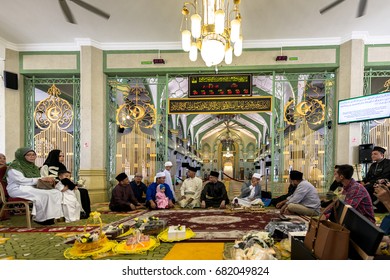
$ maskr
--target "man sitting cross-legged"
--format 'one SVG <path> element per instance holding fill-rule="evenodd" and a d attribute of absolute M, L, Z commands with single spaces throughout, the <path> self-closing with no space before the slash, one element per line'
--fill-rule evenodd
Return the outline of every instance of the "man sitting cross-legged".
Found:
<path fill-rule="evenodd" d="M 251 181 L 249 184 L 245 182 L 241 189 L 241 194 L 233 199 L 233 203 L 236 203 L 242 206 L 249 207 L 253 205 L 264 205 L 264 204 L 261 198 L 261 192 L 260 181 L 261 175 L 258 173 L 254 173 L 252 176 Z"/>
<path fill-rule="evenodd" d="M 291 184 L 298 186 L 297 187 L 293 194 L 284 201 L 279 203 L 283 206 L 280 211 L 281 214 L 293 214 L 313 216 L 320 214 L 320 199 L 317 191 L 313 185 L 307 181 L 303 179 L 303 173 L 295 170 L 290 171 L 290 180 Z"/>
<path fill-rule="evenodd" d="M 172 193 L 171 190 L 168 185 L 164 183 L 166 178 L 164 172 L 160 172 L 156 174 L 156 182 L 154 182 L 148 186 L 146 194 L 146 206 L 150 208 L 151 209 L 158 209 L 158 207 L 156 201 L 157 188 L 160 186 L 160 188 L 164 187 L 165 189 L 165 195 L 167 196 L 168 200 L 168 207 L 164 207 L 167 208 L 173 208 L 174 206 L 174 198 Z"/>
<path fill-rule="evenodd" d="M 181 207 L 183 208 L 188 207 L 186 208 L 191 208 L 200 207 L 200 197 L 202 190 L 202 181 L 201 179 L 196 177 L 196 171 L 197 171 L 196 167 L 189 166 L 188 168 L 187 166 L 188 172 L 188 178 L 183 181 L 180 191 L 181 193 L 181 197 L 179 202 Z"/>
<path fill-rule="evenodd" d="M 201 207 L 203 208 L 214 207 L 218 207 L 222 209 L 226 208 L 226 204 L 229 204 L 229 201 L 225 185 L 222 182 L 218 181 L 219 173 L 215 171 L 211 171 L 210 174 L 209 179 L 210 181 L 205 185 L 201 194 Z"/>
<path fill-rule="evenodd" d="M 121 173 L 116 176 L 116 180 L 118 181 L 118 185 L 115 186 L 112 192 L 112 196 L 110 202 L 109 207 L 111 211 L 123 212 L 130 211 L 137 209 L 142 208 L 142 206 L 135 197 L 129 182 L 128 176 L 125 173 Z"/>

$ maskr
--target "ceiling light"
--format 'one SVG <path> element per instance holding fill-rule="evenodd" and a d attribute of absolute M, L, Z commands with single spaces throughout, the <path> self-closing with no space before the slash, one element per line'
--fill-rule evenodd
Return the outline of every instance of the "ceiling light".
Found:
<path fill-rule="evenodd" d="M 233 55 L 240 56 L 242 52 L 241 19 L 239 8 L 240 0 L 202 0 L 200 5 L 197 0 L 184 3 L 182 11 L 183 17 L 181 26 L 182 42 L 182 47 L 184 51 L 189 52 L 189 57 L 191 61 L 197 61 L 197 51 L 200 51 L 202 58 L 209 67 L 220 64 L 225 59 L 226 64 L 232 64 Z M 189 29 L 188 21 L 191 21 L 191 32 Z M 193 10 L 192 14 L 189 9 Z"/>

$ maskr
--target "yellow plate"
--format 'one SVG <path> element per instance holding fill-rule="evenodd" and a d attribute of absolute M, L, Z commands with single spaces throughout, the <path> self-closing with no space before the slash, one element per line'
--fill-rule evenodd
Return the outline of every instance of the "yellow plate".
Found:
<path fill-rule="evenodd" d="M 126 240 L 119 243 L 113 250 L 114 253 L 123 254 L 142 254 L 149 250 L 153 250 L 160 245 L 160 244 L 159 240 L 152 236 L 148 236 L 150 238 L 148 242 L 143 242 L 133 245 L 126 245 Z"/>
<path fill-rule="evenodd" d="M 65 250 L 64 254 L 65 258 L 70 259 L 83 259 L 88 257 L 93 256 L 110 251 L 112 249 L 117 245 L 117 241 L 107 241 L 93 249 L 89 251 L 79 250 L 81 249 L 74 246 Z"/>
<path fill-rule="evenodd" d="M 157 236 L 158 239 L 164 242 L 173 242 L 185 240 L 189 239 L 195 236 L 196 235 L 190 228 L 186 228 L 186 234 L 185 238 L 179 239 L 168 239 L 168 228 L 163 231 Z"/>

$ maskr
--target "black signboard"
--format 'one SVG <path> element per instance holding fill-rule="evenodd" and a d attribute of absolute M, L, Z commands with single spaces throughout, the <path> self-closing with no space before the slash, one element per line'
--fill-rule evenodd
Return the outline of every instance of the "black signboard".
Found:
<path fill-rule="evenodd" d="M 189 82 L 189 86 L 188 97 L 195 98 L 218 97 L 225 97 L 252 96 L 252 74 L 220 75 L 190 75 L 188 80 Z"/>

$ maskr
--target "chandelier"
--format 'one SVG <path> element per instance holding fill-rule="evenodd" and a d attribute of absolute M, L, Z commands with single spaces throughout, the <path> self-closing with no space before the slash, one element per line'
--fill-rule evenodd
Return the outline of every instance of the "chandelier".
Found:
<path fill-rule="evenodd" d="M 242 52 L 242 44 L 243 38 L 241 35 L 241 17 L 239 9 L 240 0 L 202 0 L 201 6 L 197 0 L 193 0 L 190 2 L 185 2 L 182 11 L 183 17 L 181 26 L 182 40 L 182 47 L 184 51 L 189 52 L 189 58 L 192 62 L 197 60 L 198 50 L 200 50 L 201 56 L 208 67 L 219 64 L 225 59 L 226 64 L 232 64 L 233 55 L 240 56 Z M 189 31 L 188 25 L 188 19 L 190 19 L 191 31 Z M 189 12 L 191 7 L 194 9 L 192 14 Z M 234 7 L 229 7 L 232 1 Z"/>
<path fill-rule="evenodd" d="M 227 150 L 223 153 L 223 157 L 227 157 L 228 158 L 234 156 L 232 152 L 231 154 L 229 147 L 227 147 Z"/>
<path fill-rule="evenodd" d="M 231 149 L 234 149 L 233 144 L 234 146 L 234 140 L 230 138 L 226 138 L 221 140 L 222 145 L 223 157 L 227 157 L 228 158 L 234 156 L 234 153 L 231 152 Z"/>

